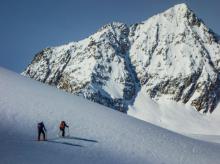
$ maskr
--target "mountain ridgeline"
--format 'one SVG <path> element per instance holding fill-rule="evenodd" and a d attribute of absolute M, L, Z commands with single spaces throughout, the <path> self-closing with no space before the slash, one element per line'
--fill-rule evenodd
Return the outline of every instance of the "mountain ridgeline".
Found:
<path fill-rule="evenodd" d="M 215 108 L 219 100 L 220 86 L 220 46 L 219 37 L 213 32 L 184 4 L 179 4 L 140 23 L 137 23 L 130 26 L 122 23 L 115 22 L 105 25 L 94 34 L 83 40 L 56 47 L 47 48 L 43 50 L 36 55 L 31 63 L 22 74 L 26 76 L 66 91 L 112 108 L 126 113 L 128 106 L 133 104 L 138 93 L 141 89 L 154 100 L 165 99 L 192 105 L 198 111 L 211 113 Z"/>

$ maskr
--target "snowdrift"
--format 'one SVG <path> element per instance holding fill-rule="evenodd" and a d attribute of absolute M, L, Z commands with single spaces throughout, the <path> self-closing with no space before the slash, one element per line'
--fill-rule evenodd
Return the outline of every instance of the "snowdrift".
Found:
<path fill-rule="evenodd" d="M 26 78 L 2 68 L 0 68 L 0 142 L 0 164 L 30 164 L 69 163 L 124 163 L 128 164 L 141 163 L 151 163 L 155 164 L 160 163 L 174 164 L 181 163 L 205 164 L 210 163 L 219 163 L 220 159 L 220 145 L 216 143 L 211 143 L 197 140 L 186 137 L 129 116 L 83 99 L 58 90 L 54 88 Z M 47 129 L 47 134 L 48 142 L 40 142 L 36 141 L 36 126 L 38 121 L 44 121 Z M 70 138 L 62 139 L 57 137 L 59 121 L 66 120 L 70 127 Z"/>

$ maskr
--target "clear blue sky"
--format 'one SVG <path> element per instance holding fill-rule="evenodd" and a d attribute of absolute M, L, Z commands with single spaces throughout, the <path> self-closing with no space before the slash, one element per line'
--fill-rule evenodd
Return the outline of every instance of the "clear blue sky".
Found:
<path fill-rule="evenodd" d="M 23 71 L 25 68 L 31 61 L 34 55 L 42 49 L 46 47 L 60 45 L 72 41 L 76 41 L 84 38 L 95 32 L 102 26 L 113 21 L 118 21 L 130 24 L 142 21 L 158 13 L 163 11 L 176 4 L 184 2 L 196 13 L 198 17 L 202 18 L 206 25 L 212 29 L 216 33 L 220 34 L 220 25 L 219 16 L 220 0 L 190 0 L 192 1 L 182 0 L 0 0 L 0 66 L 19 72 Z"/>

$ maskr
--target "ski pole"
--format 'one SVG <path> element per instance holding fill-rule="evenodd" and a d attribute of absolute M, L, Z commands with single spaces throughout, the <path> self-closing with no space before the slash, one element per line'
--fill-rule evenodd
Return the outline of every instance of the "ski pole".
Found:
<path fill-rule="evenodd" d="M 47 131 L 45 131 L 45 140 L 47 140 Z"/>
<path fill-rule="evenodd" d="M 68 128 L 68 136 L 70 136 L 69 127 Z"/>

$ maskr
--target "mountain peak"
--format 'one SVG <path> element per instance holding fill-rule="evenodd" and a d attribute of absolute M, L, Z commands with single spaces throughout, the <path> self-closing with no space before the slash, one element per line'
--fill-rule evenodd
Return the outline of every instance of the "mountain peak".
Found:
<path fill-rule="evenodd" d="M 167 99 L 190 104 L 195 107 L 198 111 L 212 112 L 216 106 L 219 99 L 216 95 L 220 94 L 220 83 L 218 70 L 220 70 L 220 46 L 213 34 L 193 12 L 186 4 L 182 3 L 174 6 L 162 13 L 158 14 L 143 22 L 135 24 L 129 27 L 125 24 L 120 22 L 113 22 L 106 25 L 88 39 L 83 40 L 72 46 L 60 51 L 61 47 L 57 50 L 43 51 L 39 53 L 27 68 L 23 74 L 27 76 L 46 83 L 57 86 L 59 88 L 121 111 L 126 111 L 129 105 L 135 98 L 140 89 L 154 100 Z"/>
<path fill-rule="evenodd" d="M 174 8 L 182 10 L 188 10 L 190 8 L 186 5 L 188 4 L 183 3 L 179 3 L 181 4 L 174 5 L 173 9 Z"/>
<path fill-rule="evenodd" d="M 175 5 L 164 12 L 165 13 L 173 16 L 184 17 L 185 17 L 187 13 L 192 13 L 192 12 L 185 3 L 183 3 Z"/>
<path fill-rule="evenodd" d="M 104 29 L 115 29 L 115 28 L 119 29 L 124 28 L 128 28 L 126 24 L 121 22 L 112 22 L 110 23 L 109 23 L 101 27 L 99 31 L 103 30 Z"/>

